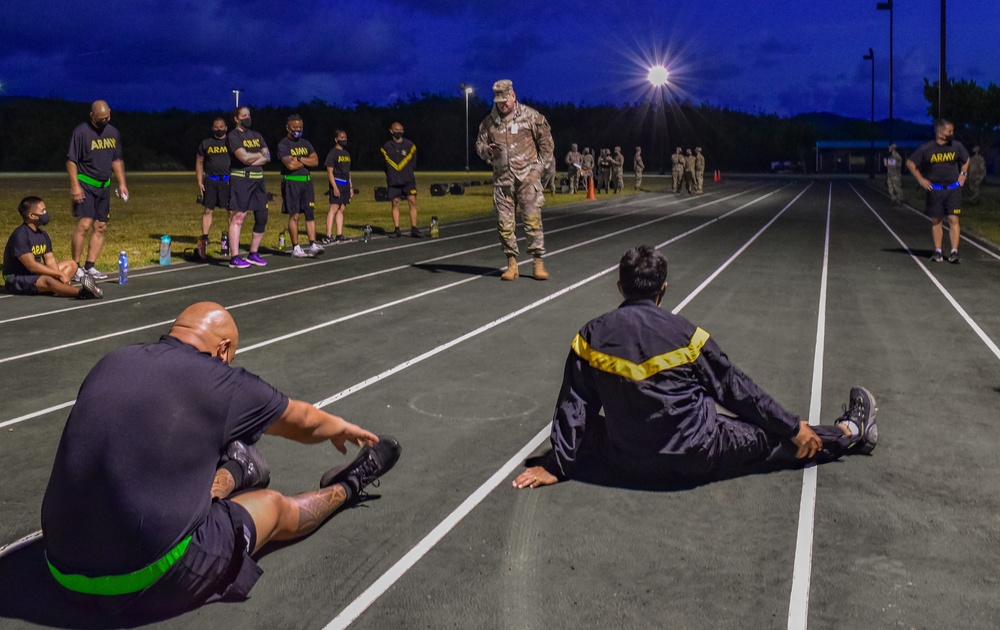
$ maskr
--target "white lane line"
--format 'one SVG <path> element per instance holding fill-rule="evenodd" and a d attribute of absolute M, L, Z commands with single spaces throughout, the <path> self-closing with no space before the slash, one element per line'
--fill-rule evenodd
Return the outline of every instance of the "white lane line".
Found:
<path fill-rule="evenodd" d="M 817 469 L 815 465 L 804 468 L 800 503 L 787 628 L 791 630 L 803 630 L 807 627 L 810 590 L 817 488 Z M 808 422 L 813 426 L 820 424 L 820 416 L 824 362 L 826 314 L 831 222 L 832 182 L 829 191 L 820 290 L 810 403 Z"/>
<path fill-rule="evenodd" d="M 1000 360 L 1000 348 L 983 330 L 929 270 L 924 263 L 896 233 L 879 214 L 857 190 L 850 184 L 851 188 L 885 228 L 908 254 L 963 319 L 996 357 Z"/>
<path fill-rule="evenodd" d="M 255 349 L 343 322 L 380 309 L 404 303 L 423 296 L 479 279 L 483 275 L 477 275 L 440 287 L 393 301 L 385 304 L 328 321 L 309 328 L 241 348 L 237 352 L 237 354 Z M 660 217 L 588 240 L 547 254 L 551 256 L 588 244 L 607 239 L 643 227 L 727 200 L 743 193 L 737 193 L 730 196 L 711 201 L 668 215 Z M 73 405 L 75 400 L 66 402 L 54 407 L 20 416 L 0 423 L 0 428 L 21 422 L 49 412 Z M 671 242 L 716 222 L 716 218 L 667 242 Z M 777 192 L 785 187 L 782 187 L 764 195 L 752 202 L 745 204 L 741 208 L 748 206 Z M 726 216 L 733 214 L 731 210 Z"/>
<path fill-rule="evenodd" d="M 550 432 L 551 428 L 547 425 L 512 458 L 508 461 L 398 561 L 325 626 L 325 630 L 339 630 L 347 627 L 366 610 L 476 507 L 502 482 L 509 476 L 521 461 L 541 443 Z M 616 264 L 559 292 L 565 292 L 619 269 Z M 341 393 L 347 395 L 371 384 L 366 381 Z M 686 235 L 678 235 L 656 246 L 658 250 Z M 758 238 L 765 228 L 773 224 L 773 220 L 749 240 L 748 245 Z M 316 405 L 321 406 L 343 397 L 339 394 Z M 511 316 L 506 316 L 486 326 L 493 327 Z M 480 333 L 478 328 L 463 337 L 469 338 Z M 775 218 L 785 212 L 794 200 L 778 213 Z M 535 305 L 549 301 L 554 295 L 539 301 Z M 727 266 L 736 258 L 732 257 L 722 264 Z M 737 255 L 745 251 L 747 244 L 738 250 Z M 699 292 L 704 288 L 703 284 L 695 290 Z M 429 357 L 438 352 L 424 353 Z M 396 368 L 383 373 L 387 376 Z M 672 312 L 677 313 L 681 307 L 677 307 Z M 378 381 L 385 377 L 379 374 Z M 534 304 L 519 311 L 523 312 Z M 717 277 L 719 273 L 713 273 L 713 277 Z M 456 342 L 449 342 L 449 347 Z M 416 359 L 408 364 L 415 364 Z M 683 303 L 691 301 L 686 298 Z"/>
<path fill-rule="evenodd" d="M 24 415 L 2 422 L 0 422 L 0 429 L 18 423 L 72 406 L 75 404 L 75 399 L 73 400 L 62 403 Z"/>

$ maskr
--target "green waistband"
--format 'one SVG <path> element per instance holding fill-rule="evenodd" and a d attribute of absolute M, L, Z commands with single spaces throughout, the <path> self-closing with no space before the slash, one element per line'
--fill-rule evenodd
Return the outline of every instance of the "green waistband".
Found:
<path fill-rule="evenodd" d="M 311 175 L 285 175 L 284 178 L 285 180 L 290 181 L 306 182 L 311 181 Z"/>
<path fill-rule="evenodd" d="M 264 179 L 264 172 L 260 171 L 234 170 L 230 172 L 232 177 L 237 177 L 253 179 Z"/>
<path fill-rule="evenodd" d="M 110 178 L 103 182 L 93 178 L 79 172 L 76 177 L 80 181 L 97 188 L 105 188 L 109 187 L 111 182 Z"/>
<path fill-rule="evenodd" d="M 141 591 L 147 588 L 157 581 L 172 565 L 184 555 L 193 536 L 189 535 L 159 560 L 144 568 L 125 575 L 94 577 L 76 574 L 64 574 L 47 561 L 51 574 L 66 589 L 76 592 L 93 595 L 122 595 Z"/>

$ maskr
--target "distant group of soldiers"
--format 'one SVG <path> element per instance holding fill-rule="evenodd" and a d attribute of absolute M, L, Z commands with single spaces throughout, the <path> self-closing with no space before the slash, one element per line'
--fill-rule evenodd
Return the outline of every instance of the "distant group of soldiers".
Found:
<path fill-rule="evenodd" d="M 690 194 L 703 194 L 704 175 L 706 162 L 700 146 L 695 148 L 694 154 L 690 148 L 683 152 L 681 147 L 676 147 L 675 152 L 671 157 L 672 171 L 672 185 L 674 193 L 679 193 L 683 190 Z"/>
<path fill-rule="evenodd" d="M 584 147 L 582 154 L 578 148 L 578 144 L 573 143 L 564 160 L 567 167 L 568 192 L 572 194 L 580 190 L 587 191 L 593 180 L 596 192 L 621 193 L 624 187 L 624 178 L 625 158 L 620 146 L 615 146 L 613 150 L 602 148 L 596 158 L 589 147 Z M 641 155 L 641 147 L 637 146 L 633 161 L 635 176 L 634 188 L 638 191 L 642 182 L 642 175 L 645 167 Z"/>

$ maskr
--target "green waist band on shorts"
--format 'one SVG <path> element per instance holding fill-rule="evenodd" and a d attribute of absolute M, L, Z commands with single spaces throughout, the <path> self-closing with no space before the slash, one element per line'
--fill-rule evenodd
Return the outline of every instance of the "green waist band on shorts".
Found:
<path fill-rule="evenodd" d="M 93 595 L 105 595 L 109 596 L 129 594 L 144 590 L 156 582 L 178 560 L 184 555 L 193 536 L 189 535 L 185 538 L 160 559 L 146 567 L 125 575 L 94 577 L 76 574 L 64 574 L 47 561 L 51 573 L 58 583 L 67 589 L 75 592 Z"/>
<path fill-rule="evenodd" d="M 290 181 L 307 182 L 311 181 L 311 175 L 292 175 L 285 175 L 284 180 Z"/>
<path fill-rule="evenodd" d="M 233 177 L 236 177 L 254 179 L 263 179 L 265 174 L 261 171 L 234 170 L 229 174 Z"/>
<path fill-rule="evenodd" d="M 103 182 L 93 178 L 79 172 L 76 176 L 78 180 L 91 186 L 98 188 L 105 188 L 109 187 L 111 182 L 110 178 Z"/>

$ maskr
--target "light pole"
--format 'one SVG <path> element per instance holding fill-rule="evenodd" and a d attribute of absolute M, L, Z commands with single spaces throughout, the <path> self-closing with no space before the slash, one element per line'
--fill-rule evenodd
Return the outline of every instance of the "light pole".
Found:
<path fill-rule="evenodd" d="M 465 99 L 465 131 L 466 141 L 465 150 L 466 160 L 465 171 L 466 173 L 470 172 L 469 141 L 469 97 L 474 91 L 473 87 L 467 86 L 464 82 L 460 84 L 460 89 L 463 91 Z"/>
<path fill-rule="evenodd" d="M 870 135 L 870 178 L 875 179 L 875 154 L 874 145 L 875 133 L 874 110 L 874 105 L 875 91 L 874 86 L 875 58 L 873 50 L 870 46 L 868 54 L 863 56 L 863 60 L 871 60 L 871 112 Z"/>
<path fill-rule="evenodd" d="M 941 0 L 940 31 L 940 56 L 939 79 L 938 112 L 937 118 L 940 119 L 944 117 L 945 94 L 947 87 L 946 54 L 946 0 Z"/>
<path fill-rule="evenodd" d="M 656 65 L 649 68 L 648 72 L 647 79 L 657 92 L 659 110 L 662 115 L 663 123 L 663 132 L 661 140 L 661 167 L 660 171 L 662 175 L 666 173 L 665 160 L 665 156 L 667 141 L 667 131 L 666 116 L 663 93 L 668 83 L 669 77 L 669 71 L 662 65 Z M 659 116 L 654 119 L 654 128 L 658 122 Z M 654 142 L 656 137 L 654 134 Z"/>
<path fill-rule="evenodd" d="M 239 107 L 239 94 L 245 90 L 241 88 L 232 88 L 232 92 L 235 96 L 235 105 L 238 110 Z"/>
<path fill-rule="evenodd" d="M 893 92 L 893 18 L 894 14 L 893 9 L 893 0 L 886 0 L 886 2 L 877 2 L 877 10 L 888 10 L 890 18 L 889 55 L 889 141 L 891 144 L 894 140 Z"/>

